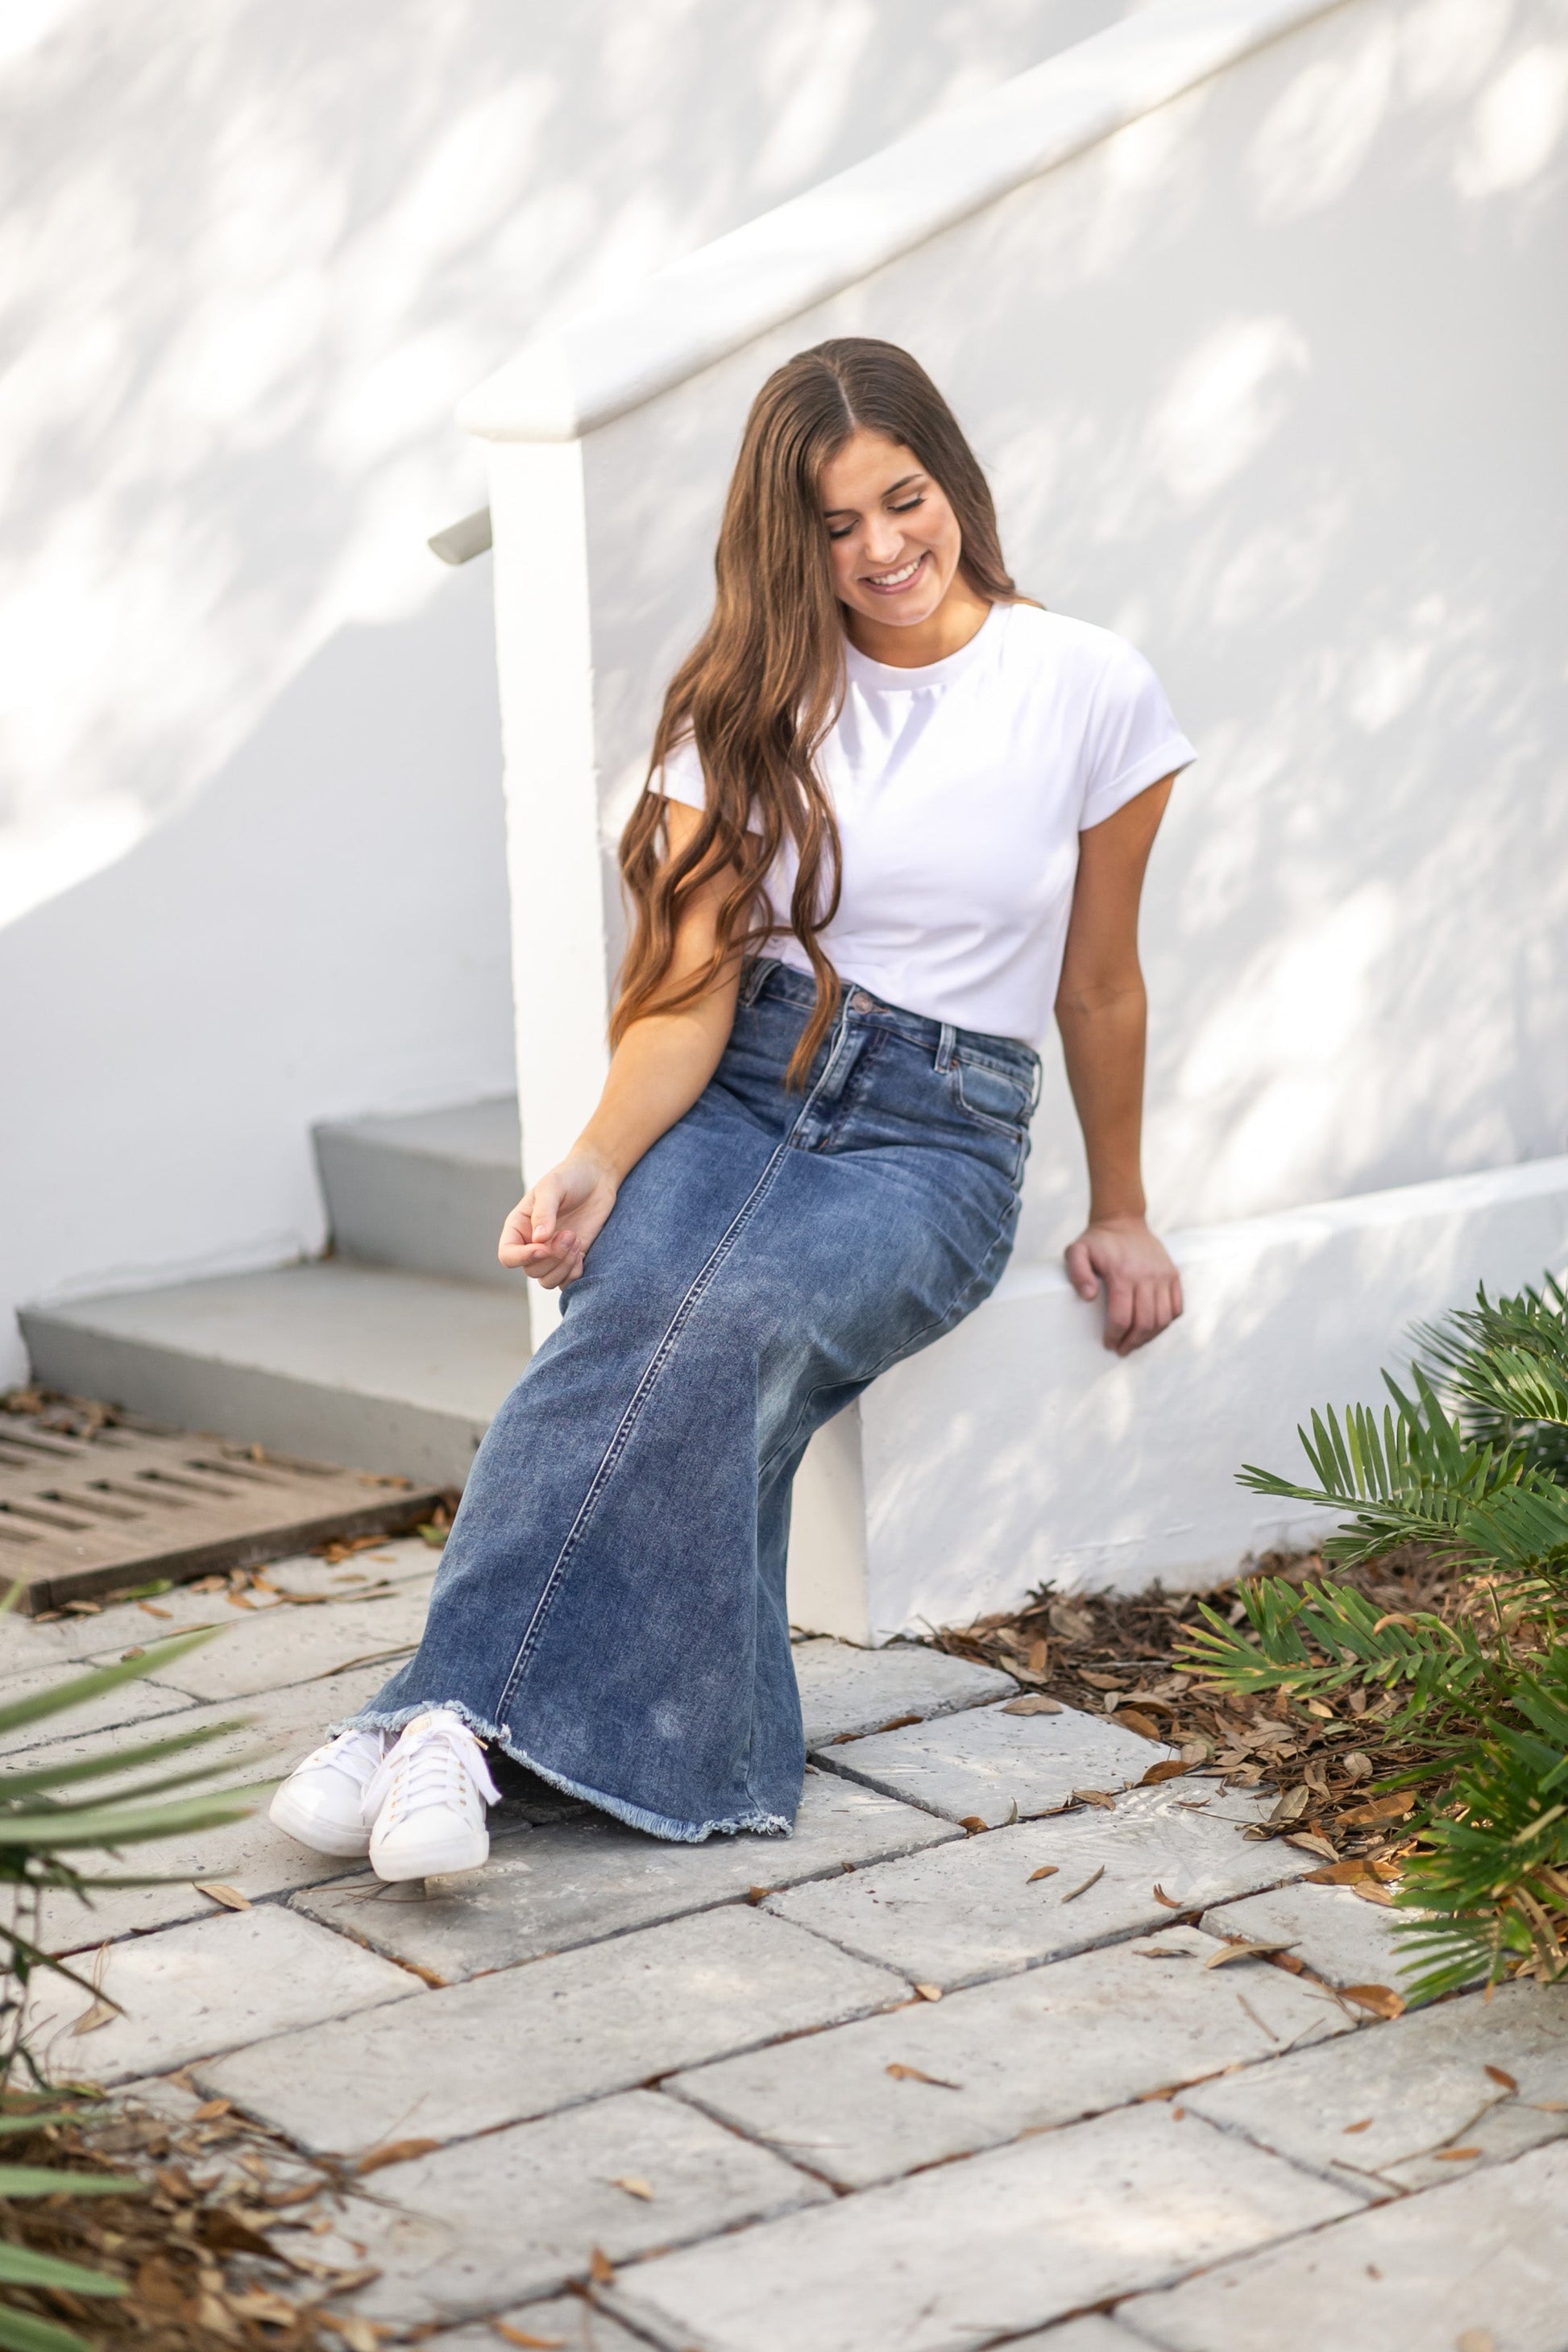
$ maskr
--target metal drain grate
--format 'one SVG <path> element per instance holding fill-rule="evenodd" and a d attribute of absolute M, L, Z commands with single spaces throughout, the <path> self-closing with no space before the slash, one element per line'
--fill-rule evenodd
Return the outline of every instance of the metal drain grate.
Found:
<path fill-rule="evenodd" d="M 70 1433 L 39 1417 L 0 1415 L 0 1591 L 22 1586 L 16 1605 L 26 1615 L 161 1577 L 179 1580 L 280 1557 L 333 1538 L 393 1532 L 429 1518 L 441 1490 L 268 1454 L 216 1438 L 112 1423 Z"/>

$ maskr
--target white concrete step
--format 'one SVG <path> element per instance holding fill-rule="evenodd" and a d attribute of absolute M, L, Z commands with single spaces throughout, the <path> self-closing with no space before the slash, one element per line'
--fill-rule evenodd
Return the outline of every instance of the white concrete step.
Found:
<path fill-rule="evenodd" d="M 312 1135 L 335 1252 L 342 1258 L 518 1289 L 517 1277 L 499 1266 L 496 1250 L 500 1229 L 521 1191 L 519 1114 L 515 1097 L 498 1097 L 412 1115 L 365 1118 L 323 1124 Z"/>
<path fill-rule="evenodd" d="M 24 1309 L 20 1318 L 37 1380 L 52 1388 L 113 1402 L 158 1421 L 253 1441 L 280 1452 L 460 1486 L 489 1420 L 529 1360 L 528 1308 L 521 1282 L 509 1288 L 339 1259 Z"/>

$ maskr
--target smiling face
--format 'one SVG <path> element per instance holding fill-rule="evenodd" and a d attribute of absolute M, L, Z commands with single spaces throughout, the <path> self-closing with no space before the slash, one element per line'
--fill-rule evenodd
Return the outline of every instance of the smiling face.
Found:
<path fill-rule="evenodd" d="M 965 605 L 975 600 L 959 571 L 963 537 L 949 499 L 910 448 L 862 426 L 824 467 L 819 484 L 836 593 L 846 609 L 852 639 L 862 637 L 856 619 L 872 625 L 867 635 L 931 623 L 952 591 Z"/>

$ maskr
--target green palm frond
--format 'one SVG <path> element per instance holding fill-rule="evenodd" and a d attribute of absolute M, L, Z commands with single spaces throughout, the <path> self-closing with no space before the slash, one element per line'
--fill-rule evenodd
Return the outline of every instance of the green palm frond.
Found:
<path fill-rule="evenodd" d="M 1409 1397 L 1385 1374 L 1394 1407 L 1348 1406 L 1342 1416 L 1331 1407 L 1312 1413 L 1310 1429 L 1298 1432 L 1317 1484 L 1307 1486 L 1248 1464 L 1238 1475 L 1239 1483 L 1258 1492 L 1312 1504 L 1347 1515 L 1342 1532 L 1324 1548 L 1325 1556 L 1344 1566 L 1358 1565 L 1403 1541 L 1419 1540 L 1464 1559 L 1476 1554 L 1473 1516 L 1518 1486 L 1524 1474 L 1519 1461 L 1506 1451 L 1472 1444 L 1447 1412 L 1423 1370 L 1415 1368 L 1415 1398 Z"/>
<path fill-rule="evenodd" d="M 1496 1981 L 1511 1960 L 1532 1959 L 1540 1975 L 1549 1979 L 1568 1971 L 1562 1924 L 1568 1906 L 1568 1646 L 1560 1646 L 1519 1679 L 1508 1700 L 1509 1720 L 1491 1719 L 1461 1753 L 1452 1781 L 1449 1809 L 1430 1823 L 1422 1852 L 1408 1868 L 1400 1902 L 1428 1916 L 1401 1925 L 1401 1938 L 1412 1956 L 1414 1997 L 1428 1999 L 1482 1976 Z"/>
<path fill-rule="evenodd" d="M 1542 1286 L 1493 1302 L 1481 1286 L 1474 1307 L 1453 1310 L 1435 1323 L 1418 1325 L 1415 1334 L 1435 1381 L 1457 1400 L 1467 1434 L 1477 1443 L 1514 1452 L 1527 1466 L 1568 1483 L 1568 1292 L 1549 1274 Z"/>
<path fill-rule="evenodd" d="M 1404 1692 L 1408 1714 L 1473 1701 L 1500 1683 L 1497 1654 L 1467 1625 L 1453 1626 L 1429 1612 L 1387 1612 L 1353 1588 L 1330 1581 L 1298 1587 L 1282 1579 L 1259 1578 L 1241 1586 L 1239 1595 L 1251 1631 L 1233 1626 L 1207 1603 L 1199 1604 L 1204 1626 L 1191 1635 L 1177 1654 L 1181 1665 L 1233 1692 L 1253 1694 L 1282 1689 L 1300 1698 L 1317 1697 L 1356 1685 Z"/>
<path fill-rule="evenodd" d="M 8 2306 L 0 2306 L 0 2346 L 4 2352 L 94 2352 L 87 2338 L 58 2323 Z"/>

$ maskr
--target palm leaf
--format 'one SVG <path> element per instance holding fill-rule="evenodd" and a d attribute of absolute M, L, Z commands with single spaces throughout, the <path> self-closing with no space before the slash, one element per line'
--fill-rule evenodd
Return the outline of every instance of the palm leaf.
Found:
<path fill-rule="evenodd" d="M 107 2274 L 48 2254 L 6 2243 L 0 2243 L 0 2284 L 58 2288 L 82 2294 L 110 2297 L 122 2295 L 127 2290 L 124 2283 Z M 78 2176 L 64 2172 L 48 2174 L 58 2189 L 70 2189 Z"/>
<path fill-rule="evenodd" d="M 65 2185 L 75 2194 L 141 2194 L 147 2185 L 134 2177 L 63 2171 L 44 2167 L 0 2165 L 0 2198 L 15 2197 L 28 2198 L 57 2193 Z"/>
<path fill-rule="evenodd" d="M 94 2352 L 86 2338 L 58 2323 L 7 2306 L 0 2306 L 0 2347 L 6 2352 Z"/>

